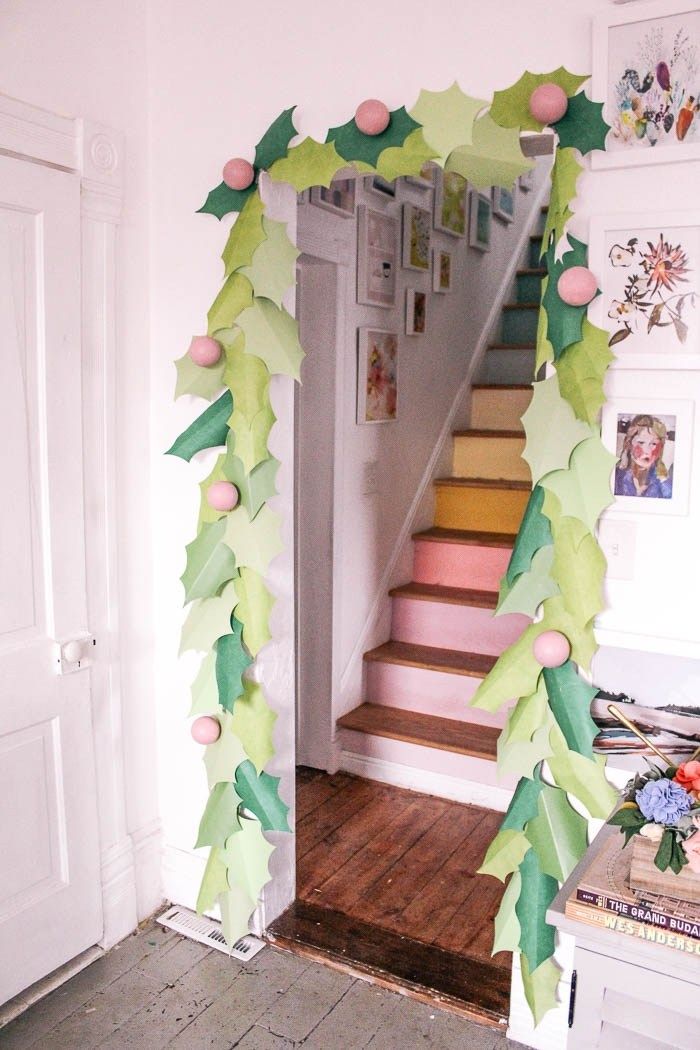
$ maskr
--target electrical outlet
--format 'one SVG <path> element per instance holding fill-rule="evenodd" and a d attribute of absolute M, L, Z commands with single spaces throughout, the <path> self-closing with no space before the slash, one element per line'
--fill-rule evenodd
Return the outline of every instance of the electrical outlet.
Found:
<path fill-rule="evenodd" d="M 637 524 L 629 521 L 611 520 L 601 523 L 598 537 L 600 545 L 607 560 L 608 566 L 606 576 L 611 579 L 631 580 L 634 576 L 637 530 Z"/>

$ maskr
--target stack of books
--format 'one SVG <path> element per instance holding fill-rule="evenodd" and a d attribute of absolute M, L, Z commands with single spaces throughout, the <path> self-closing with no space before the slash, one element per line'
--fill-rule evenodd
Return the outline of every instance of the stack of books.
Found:
<path fill-rule="evenodd" d="M 565 904 L 565 914 L 577 921 L 655 943 L 683 953 L 700 956 L 700 905 L 678 900 L 672 897 L 633 890 L 629 883 L 632 854 L 631 848 L 623 849 L 624 836 L 607 836 Z"/>

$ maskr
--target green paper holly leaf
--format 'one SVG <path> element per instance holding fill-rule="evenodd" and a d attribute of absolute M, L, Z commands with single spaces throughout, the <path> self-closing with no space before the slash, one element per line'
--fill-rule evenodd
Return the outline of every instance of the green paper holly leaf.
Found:
<path fill-rule="evenodd" d="M 534 484 L 545 475 L 568 466 L 572 452 L 580 442 L 592 436 L 592 430 L 588 425 L 577 419 L 570 405 L 561 395 L 557 376 L 553 375 L 548 378 L 533 384 L 533 396 L 522 418 L 527 440 L 522 456 L 528 463 Z"/>
<path fill-rule="evenodd" d="M 252 569 L 243 567 L 236 582 L 236 592 L 239 599 L 234 611 L 237 619 L 243 626 L 243 640 L 250 654 L 255 658 L 264 645 L 270 641 L 269 617 L 276 600 L 267 589 L 261 576 Z"/>
<path fill-rule="evenodd" d="M 297 133 L 292 117 L 296 106 L 293 106 L 280 114 L 272 123 L 256 146 L 254 165 L 255 169 L 266 171 L 278 160 L 286 155 L 290 141 Z"/>
<path fill-rule="evenodd" d="M 593 621 L 583 622 L 578 615 L 572 615 L 565 606 L 562 596 L 558 595 L 548 599 L 542 604 L 542 619 L 538 622 L 542 630 L 557 630 L 564 634 L 570 642 L 571 650 L 571 658 L 584 670 L 590 669 L 591 661 L 597 649 L 597 645 L 593 625 Z"/>
<path fill-rule="evenodd" d="M 182 432 L 165 454 L 179 457 L 186 461 L 190 461 L 193 455 L 205 449 L 225 445 L 228 432 L 228 421 L 233 409 L 233 403 L 231 393 L 227 390 L 211 405 L 188 427 Z"/>
<path fill-rule="evenodd" d="M 543 478 L 540 484 L 558 498 L 564 515 L 580 519 L 592 534 L 603 510 L 613 502 L 613 497 L 610 482 L 611 471 L 616 458 L 605 449 L 599 437 L 591 437 L 578 445 L 571 455 L 569 469 L 555 471 Z"/>
<path fill-rule="evenodd" d="M 442 165 L 457 147 L 472 144 L 472 130 L 477 114 L 489 104 L 485 100 L 474 98 L 464 94 L 456 81 L 449 89 L 437 92 L 422 90 L 416 103 L 409 113 L 422 127 L 425 140 Z"/>
<path fill-rule="evenodd" d="M 542 239 L 542 254 L 545 254 L 551 243 L 557 244 L 563 233 L 565 225 L 573 215 L 570 205 L 576 194 L 576 185 L 579 176 L 584 169 L 577 159 L 575 152 L 571 147 L 556 150 L 556 158 L 551 174 L 551 183 L 550 196 L 545 226 Z"/>
<path fill-rule="evenodd" d="M 562 67 L 549 73 L 535 74 L 526 71 L 516 83 L 507 89 L 495 92 L 489 113 L 493 120 L 502 127 L 533 131 L 542 131 L 545 125 L 535 119 L 529 111 L 529 100 L 534 90 L 543 83 L 554 83 L 563 89 L 568 97 L 572 96 L 589 77 L 588 75 L 580 76 L 570 73 Z"/>
<path fill-rule="evenodd" d="M 542 872 L 563 883 L 584 854 L 587 847 L 587 821 L 571 807 L 565 792 L 555 787 L 545 786 L 538 799 L 537 815 L 529 821 L 525 833 L 537 855 Z"/>
<path fill-rule="evenodd" d="M 241 272 L 236 271 L 227 278 L 215 300 L 208 312 L 208 333 L 213 336 L 223 329 L 230 329 L 241 313 L 251 307 L 253 303 L 253 287 L 249 280 Z"/>
<path fill-rule="evenodd" d="M 225 710 L 218 715 L 221 726 L 221 733 L 217 741 L 207 746 L 205 750 L 204 762 L 207 773 L 208 786 L 210 790 L 216 783 L 225 782 L 233 782 L 235 778 L 235 770 L 241 762 L 245 761 L 247 757 L 240 741 L 233 731 L 233 724 L 231 714 Z"/>
<path fill-rule="evenodd" d="M 542 512 L 545 493 L 540 485 L 535 485 L 529 498 L 508 565 L 505 578 L 510 587 L 519 575 L 530 568 L 534 554 L 541 548 L 553 544 L 550 521 Z"/>
<path fill-rule="evenodd" d="M 285 374 L 299 380 L 301 362 L 305 355 L 298 338 L 298 327 L 294 318 L 284 308 L 279 308 L 267 299 L 254 298 L 252 305 L 237 317 L 236 324 L 245 335 L 245 353 L 259 357 L 264 362 L 271 374 Z"/>
<path fill-rule="evenodd" d="M 238 456 L 231 455 L 227 458 L 226 469 L 228 478 L 235 484 L 239 492 L 241 506 L 245 507 L 251 519 L 255 517 L 262 505 L 277 492 L 275 485 L 276 474 L 280 466 L 279 461 L 273 457 L 268 458 L 258 464 L 247 474 L 245 466 Z"/>
<path fill-rule="evenodd" d="M 551 731 L 550 739 L 553 755 L 548 761 L 548 766 L 557 786 L 577 798 L 586 808 L 592 817 L 606 819 L 616 804 L 617 794 L 605 777 L 605 756 L 595 756 L 589 758 L 569 749 L 561 729 L 556 724 Z"/>
<path fill-rule="evenodd" d="M 523 832 L 513 829 L 501 830 L 490 844 L 483 862 L 476 874 L 490 875 L 504 882 L 508 875 L 517 870 L 527 852 L 531 849 L 530 844 Z"/>
<path fill-rule="evenodd" d="M 180 578 L 185 590 L 185 603 L 200 598 L 207 598 L 215 595 L 222 585 L 237 576 L 235 559 L 231 550 L 222 541 L 225 530 L 225 520 L 204 524 L 195 539 L 186 546 L 187 558 L 186 569 Z"/>
<path fill-rule="evenodd" d="M 251 522 L 245 507 L 239 506 L 226 517 L 225 541 L 234 552 L 239 568 L 247 566 L 259 573 L 263 578 L 266 574 L 270 563 L 283 549 L 280 531 L 281 518 L 266 503 Z"/>
<path fill-rule="evenodd" d="M 501 582 L 498 604 L 495 615 L 518 613 L 534 618 L 538 606 L 545 600 L 560 593 L 559 587 L 552 577 L 552 566 L 554 558 L 554 546 L 539 548 L 533 557 L 530 569 L 517 577 L 513 585 L 509 589 L 505 576 Z"/>
<path fill-rule="evenodd" d="M 558 891 L 558 881 L 544 872 L 541 867 L 537 852 L 531 848 L 525 855 L 519 867 L 522 881 L 520 897 L 516 905 L 516 914 L 521 928 L 520 948 L 527 960 L 530 970 L 534 970 L 554 953 L 555 929 L 546 922 L 546 913 Z"/>
<path fill-rule="evenodd" d="M 505 129 L 494 122 L 488 113 L 476 120 L 473 129 L 473 138 L 471 144 L 459 146 L 450 155 L 445 165 L 445 171 L 457 172 L 477 188 L 484 189 L 495 185 L 510 189 L 519 176 L 530 170 L 535 165 L 522 154 L 518 130 Z"/>
<path fill-rule="evenodd" d="M 372 167 L 376 166 L 379 156 L 385 149 L 402 146 L 411 133 L 420 129 L 420 125 L 406 111 L 404 106 L 390 113 L 390 121 L 385 131 L 377 135 L 367 135 L 359 130 L 354 117 L 344 125 L 329 129 L 326 140 L 327 143 L 333 143 L 339 155 L 349 162 L 360 161 Z"/>
<path fill-rule="evenodd" d="M 225 278 L 229 277 L 233 272 L 250 264 L 255 250 L 265 239 L 262 221 L 265 208 L 259 193 L 255 193 L 247 201 L 244 207 L 231 229 L 221 256 L 225 267 Z"/>
<path fill-rule="evenodd" d="M 237 941 L 248 934 L 251 916 L 255 909 L 255 902 L 242 888 L 236 886 L 228 889 L 218 897 L 218 904 L 221 917 L 222 930 L 229 949 L 233 948 Z"/>
<path fill-rule="evenodd" d="M 535 375 L 537 375 L 543 364 L 554 360 L 554 351 L 552 346 L 547 337 L 547 329 L 548 321 L 546 311 L 541 307 L 538 312 L 538 321 L 536 339 Z M 543 276 L 541 283 L 541 302 L 545 294 L 548 283 L 548 276 Z"/>
<path fill-rule="evenodd" d="M 215 482 L 229 480 L 226 472 L 227 462 L 227 454 L 218 456 L 210 473 L 199 483 L 200 493 L 200 509 L 197 527 L 199 533 L 203 525 L 216 522 L 222 519 L 224 513 L 210 506 L 207 497 L 208 488 Z M 227 442 L 231 440 L 229 435 Z"/>
<path fill-rule="evenodd" d="M 245 808 L 256 815 L 264 831 L 290 831 L 287 816 L 290 808 L 279 798 L 279 788 L 280 778 L 271 776 L 264 772 L 258 774 L 254 765 L 250 760 L 240 765 L 236 771 L 235 790 Z"/>
<path fill-rule="evenodd" d="M 608 346 L 608 332 L 591 324 L 584 316 L 581 341 L 569 346 L 559 357 L 555 364 L 562 396 L 568 400 L 578 418 L 594 425 L 598 422 L 601 408 L 605 402 L 604 381 L 607 370 L 614 357 Z"/>
<path fill-rule="evenodd" d="M 436 152 L 427 145 L 421 128 L 417 128 L 407 136 L 402 146 L 385 148 L 379 156 L 376 166 L 377 173 L 388 182 L 393 182 L 396 178 L 408 175 L 418 175 L 425 164 L 437 156 Z"/>
<path fill-rule="evenodd" d="M 207 862 L 196 905 L 197 914 L 202 914 L 213 909 L 219 894 L 229 891 L 225 865 L 221 858 L 220 849 L 212 848 Z"/>
<path fill-rule="evenodd" d="M 226 866 L 229 889 L 241 889 L 252 901 L 257 901 L 263 888 L 270 878 L 268 866 L 269 858 L 275 848 L 264 838 L 260 824 L 257 820 L 243 818 L 241 822 L 241 831 L 230 838 L 221 856 Z"/>
<path fill-rule="evenodd" d="M 562 666 L 555 668 L 544 668 L 543 675 L 550 707 L 570 749 L 588 757 L 593 757 L 593 742 L 599 731 L 590 714 L 590 705 L 598 690 L 590 685 L 580 676 L 571 660 L 567 660 Z"/>
<path fill-rule="evenodd" d="M 534 778 L 521 778 L 517 786 L 507 810 L 500 829 L 502 831 L 508 830 L 523 831 L 526 825 L 537 813 L 537 803 L 543 784 L 538 773 Z"/>
<path fill-rule="evenodd" d="M 604 608 L 603 585 L 607 565 L 605 557 L 597 542 L 577 518 L 562 517 L 555 530 L 555 556 L 552 576 L 558 585 L 565 605 L 570 614 L 584 624 L 588 622 Z"/>
<path fill-rule="evenodd" d="M 268 299 L 281 308 L 284 294 L 295 284 L 296 261 L 301 253 L 288 238 L 287 225 L 264 217 L 262 221 L 265 237 L 254 252 L 251 265 L 243 267 L 240 272 L 251 282 L 255 296 Z"/>
<path fill-rule="evenodd" d="M 218 640 L 216 648 L 216 676 L 220 705 L 225 711 L 233 712 L 235 702 L 243 692 L 243 686 L 242 677 L 245 671 L 253 662 L 242 641 L 242 625 L 235 616 L 231 616 L 231 632 Z"/>
<path fill-rule="evenodd" d="M 204 213 L 213 214 L 220 220 L 227 214 L 233 212 L 240 212 L 249 198 L 256 190 L 255 182 L 243 190 L 236 190 L 229 187 L 223 181 L 216 187 L 210 191 L 203 206 L 197 210 L 197 213 Z"/>
<path fill-rule="evenodd" d="M 223 357 L 217 364 L 206 367 L 195 364 L 187 351 L 183 356 L 175 361 L 177 376 L 175 392 L 175 400 L 186 394 L 203 398 L 211 402 L 222 389 L 225 363 Z"/>
<path fill-rule="evenodd" d="M 199 715 L 217 714 L 219 710 L 218 691 L 215 672 L 216 650 L 212 649 L 206 655 L 202 661 L 200 668 L 191 686 L 192 702 L 188 717 L 195 717 Z"/>
<path fill-rule="evenodd" d="M 494 940 L 492 952 L 492 956 L 502 951 L 518 952 L 519 948 L 520 936 L 520 927 L 515 910 L 515 906 L 520 895 L 521 889 L 521 877 L 519 870 L 513 873 L 509 881 L 494 921 Z"/>
<path fill-rule="evenodd" d="M 231 632 L 231 616 L 234 604 L 237 600 L 233 580 L 224 587 L 220 596 L 199 599 L 193 604 L 183 627 L 180 654 L 189 650 L 207 652 L 219 638 Z"/>
<path fill-rule="evenodd" d="M 547 712 L 548 697 L 542 677 L 535 692 L 528 696 L 520 698 L 515 706 L 509 711 L 504 733 L 508 741 L 514 742 L 531 740 L 536 730 L 545 723 Z M 517 795 L 520 786 L 518 784 Z"/>
<path fill-rule="evenodd" d="M 536 1027 L 548 1012 L 556 1008 L 557 1004 L 556 992 L 562 972 L 561 968 L 551 958 L 547 959 L 531 973 L 525 956 L 521 954 L 521 973 L 526 1000 L 532 1013 Z"/>
<path fill-rule="evenodd" d="M 508 741 L 502 733 L 497 742 L 497 768 L 499 777 L 514 776 L 529 778 L 542 761 L 548 759 L 552 753 L 549 737 L 549 733 L 553 722 L 551 714 L 548 709 L 545 715 L 545 723 L 534 732 L 531 740 L 525 741 Z"/>
<path fill-rule="evenodd" d="M 470 706 L 496 713 L 506 702 L 535 692 L 542 667 L 536 661 L 532 652 L 532 646 L 534 639 L 539 632 L 539 627 L 534 625 L 527 628 L 518 640 L 501 655 L 489 674 L 482 682 L 470 702 Z"/>
<path fill-rule="evenodd" d="M 329 187 L 334 176 L 346 163 L 336 150 L 333 143 L 321 144 L 307 136 L 299 145 L 290 149 L 286 157 L 278 160 L 270 167 L 268 172 L 273 181 L 283 181 L 289 183 L 299 192 L 312 186 L 319 185 Z"/>
<path fill-rule="evenodd" d="M 555 245 L 551 244 L 546 254 L 548 277 L 547 285 L 542 298 L 542 305 L 547 314 L 547 337 L 553 348 L 555 362 L 567 347 L 580 341 L 582 337 L 582 325 L 587 306 L 570 306 L 560 298 L 557 288 L 559 278 L 565 270 L 575 266 L 585 266 L 587 259 L 587 246 L 575 238 L 568 237 L 572 249 L 567 251 L 559 261 L 555 257 Z"/>
<path fill-rule="evenodd" d="M 232 783 L 221 782 L 214 785 L 211 791 L 203 814 L 200 823 L 195 849 L 205 846 L 223 848 L 227 839 L 233 834 L 240 831 L 240 823 L 238 817 L 238 797 Z"/>
<path fill-rule="evenodd" d="M 559 148 L 573 147 L 583 155 L 595 149 L 605 150 L 605 141 L 610 128 L 602 116 L 603 103 L 597 103 L 590 100 L 583 91 L 569 98 L 567 111 L 560 121 L 552 126 L 559 136 Z"/>
<path fill-rule="evenodd" d="M 236 701 L 231 722 L 232 729 L 242 744 L 246 755 L 254 764 L 257 770 L 261 771 L 274 753 L 272 738 L 273 728 L 278 716 L 269 706 L 265 700 L 262 688 L 256 683 L 244 679 L 244 692 Z"/>
<path fill-rule="evenodd" d="M 233 394 L 234 410 L 228 422 L 234 441 L 235 455 L 243 465 L 245 471 L 249 474 L 261 463 L 269 458 L 267 443 L 270 431 L 276 419 L 269 398 L 270 374 L 261 358 L 244 353 L 245 338 L 242 332 L 237 330 L 219 333 L 226 355 L 224 380 Z M 226 464 L 231 473 L 231 480 L 236 483 L 238 469 L 231 455 Z M 252 518 L 252 509 L 248 508 Z"/>

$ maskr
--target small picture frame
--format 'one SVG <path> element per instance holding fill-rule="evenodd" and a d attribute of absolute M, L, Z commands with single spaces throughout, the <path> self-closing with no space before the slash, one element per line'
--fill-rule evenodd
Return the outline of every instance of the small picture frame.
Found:
<path fill-rule="evenodd" d="M 467 182 L 462 176 L 455 172 L 443 172 L 436 180 L 434 200 L 434 229 L 458 237 L 465 236 L 467 228 Z"/>
<path fill-rule="evenodd" d="M 398 336 L 396 332 L 373 327 L 358 328 L 358 373 L 357 396 L 357 423 L 362 424 L 391 422 L 397 419 Z"/>
<path fill-rule="evenodd" d="M 492 204 L 490 195 L 476 191 L 471 191 L 470 198 L 469 246 L 483 252 L 489 252 L 491 245 L 492 221 Z"/>
<path fill-rule="evenodd" d="M 529 193 L 535 186 L 535 169 L 531 168 L 526 172 L 519 176 L 518 183 L 521 190 Z"/>
<path fill-rule="evenodd" d="M 404 203 L 402 208 L 403 224 L 402 251 L 402 264 L 404 268 L 419 271 L 426 272 L 430 270 L 431 217 L 429 211 L 414 204 Z"/>
<path fill-rule="evenodd" d="M 398 263 L 398 246 L 399 222 L 397 218 L 382 211 L 378 211 L 365 205 L 358 205 L 357 270 L 357 303 L 389 309 L 395 304 Z"/>
<path fill-rule="evenodd" d="M 308 203 L 309 199 L 309 190 L 305 189 L 297 193 L 297 205 L 304 205 Z"/>
<path fill-rule="evenodd" d="M 396 194 L 396 184 L 395 180 L 390 182 L 378 175 L 370 175 L 365 177 L 364 182 L 364 187 L 366 191 L 374 193 L 385 198 L 394 198 Z"/>
<path fill-rule="evenodd" d="M 355 193 L 356 179 L 334 179 L 329 187 L 321 186 L 313 186 L 310 190 L 310 200 L 312 204 L 345 218 L 351 218 L 355 212 Z"/>
<path fill-rule="evenodd" d="M 428 161 L 422 165 L 421 170 L 419 175 L 409 176 L 405 176 L 405 181 L 409 184 L 424 189 L 428 189 L 433 187 L 435 183 L 435 178 L 436 168 L 432 161 Z"/>
<path fill-rule="evenodd" d="M 452 254 L 442 249 L 433 249 L 433 281 L 432 283 L 433 291 L 437 293 L 446 293 L 452 291 Z"/>
<path fill-rule="evenodd" d="M 406 307 L 405 330 L 407 335 L 422 335 L 426 333 L 427 315 L 427 292 L 419 291 L 412 289 L 406 289 Z"/>
<path fill-rule="evenodd" d="M 513 222 L 515 215 L 515 196 L 512 189 L 507 189 L 495 185 L 492 189 L 492 207 L 494 216 L 507 223 Z"/>

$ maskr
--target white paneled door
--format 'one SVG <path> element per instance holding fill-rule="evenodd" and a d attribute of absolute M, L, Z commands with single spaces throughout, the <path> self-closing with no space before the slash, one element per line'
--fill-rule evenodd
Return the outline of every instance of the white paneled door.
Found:
<path fill-rule="evenodd" d="M 59 661 L 56 645 L 87 637 L 89 629 L 86 599 L 81 410 L 80 183 L 78 176 L 7 157 L 0 157 L 0 1003 L 100 940 L 102 925 L 99 849 L 89 670 L 77 649 L 67 649 L 73 661 Z"/>

